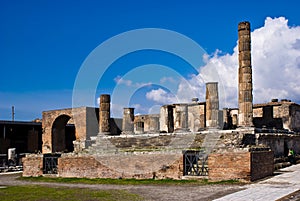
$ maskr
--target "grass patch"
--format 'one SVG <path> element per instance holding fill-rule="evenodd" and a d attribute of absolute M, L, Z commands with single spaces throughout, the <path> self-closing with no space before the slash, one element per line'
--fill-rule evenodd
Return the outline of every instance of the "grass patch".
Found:
<path fill-rule="evenodd" d="M 64 201 L 68 200 L 73 201 L 86 201 L 90 200 L 95 201 L 105 201 L 122 200 L 127 201 L 136 200 L 134 201 L 140 200 L 144 200 L 140 196 L 128 192 L 124 190 L 95 190 L 87 189 L 71 188 L 61 187 L 57 188 L 53 187 L 47 187 L 32 185 L 27 186 L 10 186 L 6 188 L 0 188 L 0 195 L 1 201 L 19 201 L 23 200 L 30 201 Z"/>
<path fill-rule="evenodd" d="M 102 178 L 89 179 L 87 178 L 70 178 L 54 177 L 56 178 L 50 177 L 20 177 L 21 180 L 39 182 L 48 182 L 67 183 L 71 183 L 92 184 L 104 184 L 125 185 L 202 185 L 223 184 L 240 184 L 242 183 L 236 180 L 229 180 L 214 182 L 208 181 L 207 179 L 199 180 L 180 180 L 164 179 L 160 180 L 148 179 L 112 179 L 106 178 L 108 179 Z"/>

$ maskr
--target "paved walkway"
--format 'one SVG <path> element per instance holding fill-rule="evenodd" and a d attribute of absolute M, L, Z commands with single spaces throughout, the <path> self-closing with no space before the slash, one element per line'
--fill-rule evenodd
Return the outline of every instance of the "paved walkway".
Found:
<path fill-rule="evenodd" d="M 284 197 L 300 189 L 300 163 L 280 170 L 278 175 L 268 179 L 255 183 L 246 186 L 247 189 L 231 194 L 225 196 L 215 200 L 218 201 L 249 201 L 253 200 L 258 201 L 274 201 Z"/>

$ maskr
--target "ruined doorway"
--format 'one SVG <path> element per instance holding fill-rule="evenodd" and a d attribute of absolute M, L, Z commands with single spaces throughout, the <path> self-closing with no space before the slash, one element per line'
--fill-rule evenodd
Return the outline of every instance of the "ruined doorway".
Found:
<path fill-rule="evenodd" d="M 71 117 L 67 115 L 59 115 L 55 120 L 52 126 L 52 131 L 51 129 L 52 135 L 52 152 L 70 152 L 74 151 L 73 141 L 76 139 L 75 134 L 75 128 L 74 124 L 67 124 Z"/>

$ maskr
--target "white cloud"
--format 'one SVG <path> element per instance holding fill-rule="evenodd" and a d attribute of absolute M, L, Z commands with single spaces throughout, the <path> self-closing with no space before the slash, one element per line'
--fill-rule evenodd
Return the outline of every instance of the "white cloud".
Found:
<path fill-rule="evenodd" d="M 122 85 L 126 85 L 128 87 L 133 87 L 138 88 L 151 85 L 153 83 L 147 82 L 149 83 L 137 82 L 133 81 L 135 80 L 130 80 L 122 78 L 121 76 L 116 76 L 118 77 L 114 78 L 114 81 L 118 84 Z"/>
<path fill-rule="evenodd" d="M 282 17 L 273 19 L 269 18 L 266 19 L 264 27 L 254 31 L 252 34 L 252 49 L 253 71 L 254 93 L 255 102 L 261 102 L 270 100 L 270 98 L 286 98 L 294 100 L 300 100 L 300 92 L 299 87 L 296 87 L 300 77 L 300 51 L 297 47 L 300 37 L 300 27 L 289 27 L 287 19 Z"/>
<path fill-rule="evenodd" d="M 173 83 L 177 83 L 176 82 L 175 78 L 171 77 L 164 77 L 160 79 L 160 83 L 163 84 L 167 82 Z"/>
<path fill-rule="evenodd" d="M 135 108 L 137 110 L 143 109 L 141 105 L 142 104 L 132 104 L 131 107 Z"/>
<path fill-rule="evenodd" d="M 254 103 L 268 102 L 273 98 L 277 98 L 281 99 L 286 98 L 295 101 L 300 101 L 300 87 L 298 83 L 300 79 L 300 26 L 288 27 L 288 20 L 283 17 L 273 18 L 266 18 L 264 26 L 251 32 L 252 44 L 252 58 L 254 97 Z M 223 54 L 218 50 L 211 56 L 205 55 L 202 57 L 206 60 L 206 65 L 200 68 L 200 73 L 189 80 L 182 81 L 179 85 L 176 96 L 182 102 L 189 100 L 196 95 L 202 100 L 204 100 L 205 91 L 205 83 L 213 81 L 219 82 L 220 107 L 237 107 L 238 67 L 238 50 L 236 45 L 232 54 Z M 147 98 L 159 102 L 167 103 L 174 100 L 169 98 L 169 94 L 161 89 L 159 89 L 147 94 Z"/>
<path fill-rule="evenodd" d="M 164 90 L 160 88 L 158 89 L 154 89 L 149 92 L 146 93 L 146 98 L 150 100 L 152 100 L 158 103 L 163 104 L 168 104 L 172 103 L 177 102 L 177 98 L 172 94 L 171 94 Z"/>
<path fill-rule="evenodd" d="M 288 20 L 283 17 L 273 19 L 268 17 L 266 18 L 264 26 L 251 32 L 252 44 L 252 60 L 254 96 L 254 102 L 257 103 L 267 102 L 274 98 L 286 98 L 296 100 L 300 100 L 300 89 L 297 84 L 300 78 L 300 51 L 299 47 L 300 33 L 300 27 L 288 27 Z M 227 54 L 223 56 L 214 55 L 209 61 L 201 70 L 201 74 L 205 74 L 205 71 L 215 66 L 220 76 L 220 86 L 224 86 L 224 91 L 219 94 L 226 98 L 229 105 L 237 105 L 237 91 L 238 50 L 236 46 L 232 55 Z"/>
<path fill-rule="evenodd" d="M 121 77 L 122 76 L 116 76 L 118 77 L 114 78 L 114 81 L 118 84 L 125 84 L 127 86 L 132 86 L 132 81 L 130 80 L 126 80 Z"/>

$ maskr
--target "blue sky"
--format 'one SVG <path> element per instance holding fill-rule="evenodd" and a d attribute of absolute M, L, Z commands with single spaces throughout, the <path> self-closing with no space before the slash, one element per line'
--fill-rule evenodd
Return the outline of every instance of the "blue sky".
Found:
<path fill-rule="evenodd" d="M 299 2 L 295 0 L 287 1 L 200 1 L 194 0 L 188 1 L 170 0 L 152 1 L 148 0 L 132 1 L 113 0 L 109 1 L 102 1 L 32 0 L 17 1 L 0 0 L 0 63 L 1 69 L 0 90 L 0 119 L 11 119 L 11 105 L 15 106 L 17 120 L 30 120 L 41 117 L 42 111 L 53 109 L 72 107 L 72 94 L 76 77 L 83 63 L 91 52 L 98 46 L 112 37 L 130 30 L 148 28 L 157 28 L 169 30 L 180 33 L 198 43 L 208 55 L 212 55 L 219 49 L 218 59 L 227 54 L 234 54 L 237 38 L 237 24 L 242 21 L 249 20 L 253 31 L 264 26 L 267 17 L 275 18 L 283 16 L 287 20 L 290 27 L 300 26 Z M 138 82 L 137 76 L 142 72 L 144 78 L 156 76 L 140 71 L 124 77 L 127 73 L 139 66 L 150 64 L 164 65 L 175 70 L 182 78 L 187 79 L 194 73 L 187 63 L 174 55 L 158 51 L 145 50 L 131 53 L 115 61 L 107 70 L 97 86 L 96 97 L 102 93 L 112 93 L 116 86 L 123 84 L 128 87 L 131 78 Z M 165 86 L 147 84 L 140 87 L 135 84 L 137 90 L 128 101 L 128 105 L 121 105 L 126 103 L 114 103 L 116 108 L 135 106 L 137 113 L 146 113 L 163 103 L 144 95 L 150 90 L 157 90 Z M 168 78 L 170 83 L 177 77 L 168 71 L 164 78 Z M 121 100 L 123 96 L 115 95 L 115 100 Z M 127 89 L 119 86 L 120 90 L 125 94 Z"/>

